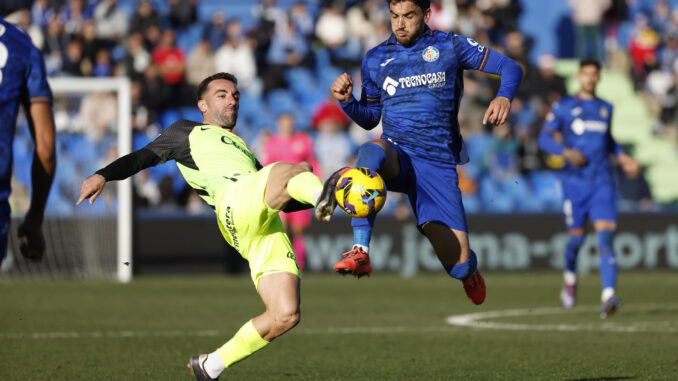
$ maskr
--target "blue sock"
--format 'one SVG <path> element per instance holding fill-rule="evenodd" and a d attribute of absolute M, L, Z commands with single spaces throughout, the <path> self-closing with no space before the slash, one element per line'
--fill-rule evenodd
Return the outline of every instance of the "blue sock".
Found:
<path fill-rule="evenodd" d="M 578 253 L 585 239 L 585 235 L 581 235 L 577 236 L 570 235 L 565 251 L 565 269 L 573 273 L 576 273 L 576 261 Z"/>
<path fill-rule="evenodd" d="M 362 145 L 359 149 L 356 167 L 365 167 L 377 171 L 381 169 L 386 157 L 385 151 L 379 146 L 371 143 L 367 143 Z"/>
<path fill-rule="evenodd" d="M 453 278 L 461 280 L 467 279 L 470 276 L 476 271 L 477 267 L 477 257 L 475 253 L 471 249 L 470 257 L 467 261 L 460 264 L 452 265 L 443 265 L 447 273 Z"/>
<path fill-rule="evenodd" d="M 597 233 L 600 252 L 600 261 L 599 270 L 602 288 L 616 288 L 617 278 L 617 268 L 614 251 L 613 250 L 613 243 L 614 231 L 608 230 L 602 230 Z"/>
<path fill-rule="evenodd" d="M 379 171 L 384 163 L 386 156 L 385 151 L 378 145 L 370 143 L 366 143 L 360 147 L 356 164 L 356 167 L 365 167 L 375 171 Z M 376 214 L 367 218 L 353 218 L 351 222 L 354 234 L 354 245 L 360 245 L 369 248 L 372 231 L 376 217 Z"/>
<path fill-rule="evenodd" d="M 360 245 L 369 248 L 369 244 L 371 239 L 371 235 L 374 224 L 376 218 L 376 214 L 366 218 L 352 218 L 351 224 L 353 228 L 354 238 L 354 245 Z"/>

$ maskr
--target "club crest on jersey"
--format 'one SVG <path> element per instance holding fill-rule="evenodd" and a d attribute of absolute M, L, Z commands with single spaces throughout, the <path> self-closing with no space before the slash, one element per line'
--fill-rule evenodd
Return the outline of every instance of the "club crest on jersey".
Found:
<path fill-rule="evenodd" d="M 428 46 L 424 51 L 422 55 L 422 58 L 427 62 L 432 62 L 437 61 L 440 55 L 439 51 L 436 47 L 432 46 Z"/>
<path fill-rule="evenodd" d="M 609 117 L 609 113 L 607 109 L 608 108 L 602 107 L 600 109 L 600 116 L 605 119 L 607 119 Z"/>

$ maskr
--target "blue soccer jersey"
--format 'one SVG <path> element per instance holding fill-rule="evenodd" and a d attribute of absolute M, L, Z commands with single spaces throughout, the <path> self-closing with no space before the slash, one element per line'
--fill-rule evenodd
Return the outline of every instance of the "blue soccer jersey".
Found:
<path fill-rule="evenodd" d="M 359 112 L 355 100 L 341 104 L 345 111 L 360 125 L 368 128 L 382 117 L 383 139 L 387 139 L 414 155 L 450 164 L 462 164 L 467 162 L 468 158 L 460 132 L 458 120 L 459 105 L 463 91 L 463 73 L 465 69 L 481 70 L 497 74 L 502 72 L 502 68 L 509 68 L 507 77 L 502 76 L 502 87 L 497 95 L 512 99 L 521 79 L 521 70 L 514 62 L 466 37 L 428 29 L 411 47 L 398 44 L 394 35 L 368 52 L 362 62 L 362 94 L 360 103 L 371 111 L 371 115 Z"/>
<path fill-rule="evenodd" d="M 14 134 L 16 121 L 20 104 L 27 106 L 30 102 L 43 101 L 51 101 L 52 94 L 46 79 L 46 73 L 44 61 L 40 52 L 31 42 L 29 37 L 17 28 L 0 17 L 0 200 L 8 199 L 10 191 L 10 183 L 12 164 L 12 142 Z"/>
<path fill-rule="evenodd" d="M 612 165 L 610 159 L 610 154 L 618 154 L 621 150 L 614 140 L 611 134 L 611 122 L 613 107 L 610 103 L 598 98 L 587 100 L 570 96 L 562 99 L 554 104 L 551 112 L 547 117 L 544 125 L 545 133 L 559 132 L 562 137 L 562 147 L 578 149 L 587 158 L 587 164 L 581 168 L 568 163 L 562 171 L 563 181 L 579 183 L 583 185 L 594 184 L 608 184 L 613 183 Z"/>

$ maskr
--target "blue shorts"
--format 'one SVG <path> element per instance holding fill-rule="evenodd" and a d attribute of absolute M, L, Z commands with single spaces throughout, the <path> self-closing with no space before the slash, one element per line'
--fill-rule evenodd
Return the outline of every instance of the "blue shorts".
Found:
<path fill-rule="evenodd" d="M 417 225 L 420 231 L 422 225 L 428 222 L 437 222 L 453 229 L 468 232 L 467 222 L 463 205 L 461 191 L 458 186 L 458 175 L 454 164 L 443 163 L 408 154 L 400 147 L 392 142 L 386 140 L 397 152 L 400 164 L 400 173 L 398 178 L 386 182 L 387 190 L 407 194 L 417 221 Z"/>
<path fill-rule="evenodd" d="M 562 184 L 564 200 L 563 205 L 563 212 L 565 217 L 565 221 L 568 228 L 582 228 L 586 223 L 587 216 L 592 221 L 604 220 L 611 221 L 617 221 L 616 198 L 615 184 L 589 185 L 574 184 L 563 180 Z"/>
<path fill-rule="evenodd" d="M 8 237 L 10 225 L 10 208 L 8 200 L 0 200 L 0 262 L 6 255 L 7 249 Z"/>

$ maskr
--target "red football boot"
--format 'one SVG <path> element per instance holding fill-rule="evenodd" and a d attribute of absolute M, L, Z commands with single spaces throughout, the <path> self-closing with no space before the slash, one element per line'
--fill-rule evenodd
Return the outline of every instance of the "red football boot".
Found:
<path fill-rule="evenodd" d="M 343 259 L 336 263 L 334 266 L 336 272 L 343 275 L 351 274 L 359 278 L 365 275 L 369 276 L 371 272 L 371 266 L 368 254 L 360 248 L 356 246 L 351 250 L 343 254 Z"/>
<path fill-rule="evenodd" d="M 466 279 L 462 281 L 464 289 L 466 293 L 469 298 L 474 304 L 479 305 L 483 303 L 485 299 L 486 295 L 486 288 L 484 280 L 477 269 L 471 276 Z"/>

